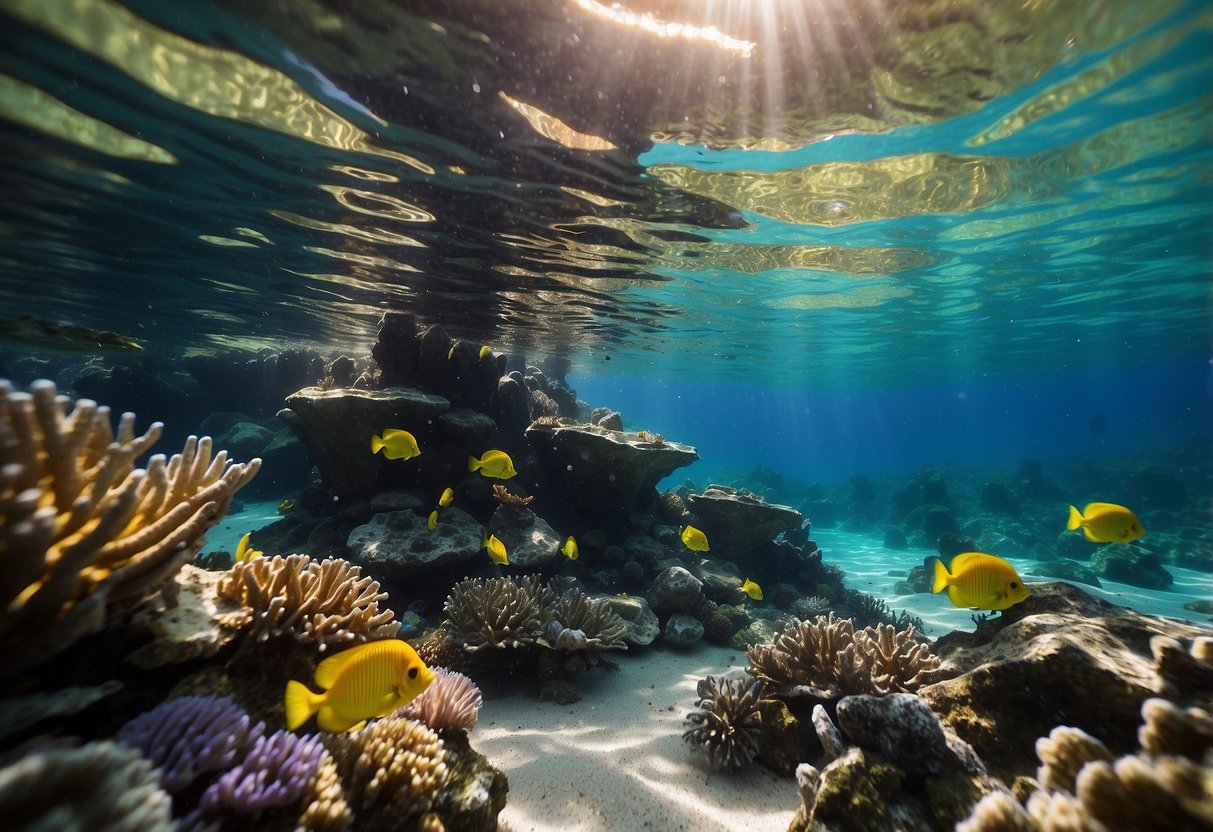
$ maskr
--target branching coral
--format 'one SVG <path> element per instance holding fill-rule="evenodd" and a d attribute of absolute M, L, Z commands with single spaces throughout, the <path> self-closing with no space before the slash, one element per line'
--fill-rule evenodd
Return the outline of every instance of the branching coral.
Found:
<path fill-rule="evenodd" d="M 171 818 L 171 798 L 159 786 L 157 775 L 149 763 L 134 750 L 115 743 L 99 742 L 76 748 L 53 748 L 34 752 L 9 767 L 0 770 L 0 814 L 7 828 L 64 832 L 170 832 L 177 828 Z"/>
<path fill-rule="evenodd" d="M 443 735 L 452 731 L 469 731 L 475 725 L 482 702 L 482 697 L 478 686 L 468 677 L 461 673 L 451 671 L 441 667 L 433 667 L 435 679 L 424 692 L 393 715 L 417 720 Z"/>
<path fill-rule="evenodd" d="M 736 769 L 752 761 L 758 753 L 761 730 L 760 706 L 764 691 L 764 684 L 758 680 L 735 679 L 722 679 L 710 676 L 698 682 L 698 710 L 686 715 L 687 724 L 694 726 L 682 734 L 685 741 L 702 746 L 711 764 L 718 769 Z"/>
<path fill-rule="evenodd" d="M 415 720 L 390 717 L 374 721 L 356 733 L 327 735 L 326 740 L 338 764 L 347 797 L 351 804 L 359 830 L 400 829 L 442 829 L 433 813 L 435 802 L 448 777 L 443 742 L 435 732 Z"/>
<path fill-rule="evenodd" d="M 503 484 L 493 484 L 492 489 L 493 497 L 499 502 L 505 505 L 520 507 L 528 506 L 533 500 L 533 496 L 528 496 L 524 497 L 510 492 Z"/>
<path fill-rule="evenodd" d="M 446 628 L 465 643 L 468 650 L 476 650 L 486 647 L 519 647 L 534 643 L 542 633 L 544 611 L 548 601 L 548 594 L 536 576 L 526 576 L 521 578 L 505 577 L 486 579 L 467 579 L 455 585 L 445 602 L 444 609 L 448 617 Z"/>
<path fill-rule="evenodd" d="M 219 583 L 218 593 L 242 604 L 250 610 L 252 623 L 251 632 L 260 640 L 291 633 L 299 643 L 318 643 L 323 651 L 329 644 L 344 645 L 393 636 L 397 629 L 392 611 L 378 606 L 388 598 L 377 581 L 361 575 L 361 569 L 341 559 L 331 558 L 318 563 L 304 554 L 285 557 L 257 558 L 235 564 Z"/>
<path fill-rule="evenodd" d="M 577 588 L 571 588 L 563 594 L 553 610 L 556 619 L 567 629 L 581 631 L 585 637 L 584 649 L 597 650 L 612 648 L 627 649 L 624 639 L 628 631 L 627 623 L 612 610 L 610 603 L 604 599 L 593 599 Z"/>
<path fill-rule="evenodd" d="M 847 694 L 884 694 L 896 691 L 912 692 L 923 683 L 923 673 L 939 666 L 939 660 L 926 645 L 915 642 L 913 627 L 897 633 L 891 625 L 855 631 L 850 619 L 836 619 L 832 613 L 827 617 L 819 617 L 810 622 L 793 619 L 780 622 L 770 644 L 753 645 L 747 652 L 751 665 L 747 672 L 785 694 L 806 693 L 828 699 Z"/>
<path fill-rule="evenodd" d="M 0 636 L 4 667 L 11 672 L 46 659 L 84 635 L 101 629 L 115 604 L 133 606 L 163 587 L 199 550 L 204 532 L 225 515 L 233 495 L 259 470 L 260 459 L 243 464 L 230 463 L 223 451 L 212 456 L 212 439 L 190 437 L 182 451 L 169 459 L 160 454 L 150 457 L 146 468 L 135 468 L 135 460 L 156 442 L 164 426 L 154 422 L 141 437 L 134 434 L 134 414 L 122 414 L 116 435 L 112 430 L 109 409 L 83 398 L 73 405 L 48 380 L 33 383 L 28 394 L 13 392 L 10 383 L 0 381 L 0 563 Z"/>
<path fill-rule="evenodd" d="M 162 784 L 167 791 L 175 793 L 187 787 L 204 774 L 227 770 L 245 753 L 246 749 L 261 738 L 264 727 L 262 723 L 253 724 L 247 714 L 229 697 L 189 696 L 168 701 L 126 723 L 119 731 L 118 740 L 140 752 L 159 770 Z"/>

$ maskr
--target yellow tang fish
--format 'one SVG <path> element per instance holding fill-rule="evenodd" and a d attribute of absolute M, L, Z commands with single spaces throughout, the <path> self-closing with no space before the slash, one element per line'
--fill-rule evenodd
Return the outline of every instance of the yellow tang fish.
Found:
<path fill-rule="evenodd" d="M 406 460 L 420 455 L 421 452 L 413 435 L 406 431 L 398 429 L 388 429 L 383 432 L 382 436 L 373 435 L 371 439 L 371 447 L 372 453 L 378 453 L 381 449 L 387 459 L 402 459 Z"/>
<path fill-rule="evenodd" d="M 573 536 L 569 536 L 566 540 L 560 551 L 571 561 L 577 560 L 579 556 L 579 548 Z"/>
<path fill-rule="evenodd" d="M 1069 506 L 1069 517 L 1066 530 L 1075 530 L 1081 528 L 1087 540 L 1099 543 L 1122 542 L 1127 543 L 1140 539 L 1146 533 L 1140 521 L 1130 509 L 1116 504 L 1097 502 L 1088 504 L 1081 513 L 1075 506 Z"/>
<path fill-rule="evenodd" d="M 441 507 L 447 507 L 453 502 L 454 496 L 453 488 L 448 487 L 441 494 L 438 505 Z"/>
<path fill-rule="evenodd" d="M 438 524 L 439 514 L 437 508 L 430 513 L 427 522 L 427 527 L 429 531 L 433 531 Z"/>
<path fill-rule="evenodd" d="M 459 342 L 457 341 L 453 341 L 451 346 L 448 352 L 448 360 L 452 359 L 455 349 Z"/>
<path fill-rule="evenodd" d="M 491 561 L 496 564 L 501 565 L 509 565 L 508 554 L 504 545 L 495 535 L 482 535 L 482 542 L 481 547 L 487 549 Z"/>
<path fill-rule="evenodd" d="M 938 593 L 946 588 L 950 600 L 955 606 L 995 611 L 1004 610 L 1026 599 L 1030 594 L 1014 567 L 1004 559 L 989 554 L 970 552 L 957 555 L 952 561 L 950 572 L 939 558 L 935 559 L 933 592 Z"/>
<path fill-rule="evenodd" d="M 510 479 L 517 474 L 511 459 L 505 452 L 498 450 L 491 450 L 484 453 L 480 459 L 469 455 L 468 462 L 468 472 L 474 472 L 478 470 L 485 477 L 503 479 Z"/>
<path fill-rule="evenodd" d="M 250 545 L 250 533 L 245 533 L 241 538 L 236 549 L 234 560 L 237 562 L 246 562 L 263 555 L 263 552 L 253 549 Z"/>
<path fill-rule="evenodd" d="M 763 592 L 761 586 L 747 577 L 741 586 L 741 590 L 754 600 L 759 601 L 763 600 Z"/>
<path fill-rule="evenodd" d="M 710 551 L 709 543 L 705 534 L 700 530 L 693 526 L 687 525 L 681 532 L 680 536 L 682 541 L 691 551 L 704 552 Z"/>
<path fill-rule="evenodd" d="M 483 360 L 488 357 L 492 354 L 492 350 L 489 346 L 485 345 L 480 349 L 479 354 L 479 359 Z"/>
<path fill-rule="evenodd" d="M 368 719 L 382 717 L 413 700 L 429 686 L 436 675 L 424 663 L 411 646 L 402 640 L 389 639 L 363 644 L 340 652 L 322 661 L 316 668 L 314 682 L 324 693 L 315 693 L 298 681 L 288 681 L 285 693 L 286 724 L 289 730 L 296 730 L 315 714 L 320 729 L 332 732 L 356 730 Z"/>

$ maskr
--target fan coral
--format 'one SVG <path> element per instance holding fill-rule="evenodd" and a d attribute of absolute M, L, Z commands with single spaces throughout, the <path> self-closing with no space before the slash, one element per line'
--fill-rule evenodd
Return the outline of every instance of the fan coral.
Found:
<path fill-rule="evenodd" d="M 204 773 L 227 770 L 254 742 L 260 740 L 264 727 L 262 723 L 251 724 L 249 716 L 229 697 L 188 696 L 168 701 L 126 723 L 119 731 L 118 738 L 121 742 L 141 752 L 160 772 L 161 783 L 167 791 L 175 793 L 187 787 Z"/>
<path fill-rule="evenodd" d="M 435 678 L 428 688 L 412 702 L 396 712 L 394 716 L 418 720 L 443 736 L 450 731 L 469 731 L 475 725 L 483 700 L 478 686 L 468 677 L 461 673 L 451 671 L 441 667 L 433 667 Z"/>
<path fill-rule="evenodd" d="M 328 735 L 326 739 L 337 763 L 360 830 L 442 829 L 433 813 L 435 801 L 448 778 L 443 742 L 435 732 L 415 720 L 390 717 L 374 721 L 357 733 Z"/>
<path fill-rule="evenodd" d="M 34 752 L 9 767 L 0 770 L 0 815 L 11 828 L 65 832 L 170 832 L 177 828 L 171 817 L 171 797 L 160 788 L 155 771 L 136 751 L 115 743 L 97 742 L 78 748 L 53 748 Z"/>
<path fill-rule="evenodd" d="M 761 730 L 761 716 L 759 708 L 764 692 L 764 684 L 758 680 L 735 679 L 721 679 L 709 676 L 697 683 L 698 710 L 686 715 L 687 724 L 694 725 L 682 735 L 685 741 L 701 745 L 706 753 L 711 764 L 718 769 L 736 769 L 752 761 L 758 753 Z"/>
<path fill-rule="evenodd" d="M 393 611 L 378 607 L 387 597 L 376 580 L 361 576 L 361 569 L 341 559 L 331 558 L 318 563 L 305 555 L 295 555 L 256 558 L 235 564 L 219 583 L 218 593 L 242 604 L 250 610 L 253 634 L 260 640 L 291 633 L 299 643 L 318 643 L 322 651 L 330 644 L 345 645 L 394 636 L 397 630 Z"/>
<path fill-rule="evenodd" d="M 567 629 L 581 631 L 585 636 L 585 649 L 596 650 L 615 648 L 628 649 L 624 639 L 628 631 L 627 623 L 612 610 L 610 603 L 604 599 L 593 599 L 577 588 L 571 588 L 558 601 L 554 610 L 555 619 Z"/>
<path fill-rule="evenodd" d="M 305 795 L 322 760 L 329 753 L 317 737 L 303 737 L 281 730 L 269 736 L 259 737 L 242 762 L 224 774 L 203 792 L 201 804 L 204 811 L 211 815 L 227 812 L 250 814 L 273 808 L 289 806 L 298 802 Z"/>
<path fill-rule="evenodd" d="M 786 620 L 778 624 L 771 643 L 751 646 L 747 651 L 751 666 L 747 672 L 785 694 L 807 693 L 821 698 L 832 699 L 847 694 L 884 694 L 896 691 L 912 692 L 924 683 L 924 673 L 939 666 L 939 659 L 931 653 L 928 646 L 915 641 L 913 628 L 898 632 L 890 625 L 856 631 L 850 619 L 836 619 L 832 613 L 827 617 L 820 616 L 812 621 Z"/>
<path fill-rule="evenodd" d="M 37 381 L 27 394 L 14 392 L 9 382 L 0 382 L 0 556 L 5 567 L 0 576 L 0 656 L 4 669 L 11 673 L 45 660 L 82 636 L 103 629 L 108 611 L 119 601 L 133 606 L 161 589 L 199 550 L 204 532 L 225 515 L 233 495 L 258 472 L 260 459 L 241 465 L 229 462 L 225 451 L 212 456 L 212 439 L 190 437 L 181 452 L 168 459 L 158 454 L 149 458 L 146 469 L 134 468 L 134 461 L 157 441 L 164 426 L 154 422 L 141 437 L 134 434 L 134 414 L 122 414 L 116 436 L 111 428 L 109 409 L 84 398 L 72 405 L 49 381 Z"/>
<path fill-rule="evenodd" d="M 498 501 L 504 505 L 519 507 L 524 507 L 529 505 L 534 500 L 533 496 L 528 496 L 524 497 L 510 492 L 503 484 L 493 484 L 492 489 L 493 497 Z"/>
<path fill-rule="evenodd" d="M 541 634 L 547 594 L 538 579 L 532 575 L 520 578 L 504 577 L 488 579 L 466 579 L 453 587 L 444 604 L 444 609 L 448 617 L 447 626 L 455 636 L 463 640 L 468 650 L 476 650 L 486 647 L 518 647 L 534 643 Z"/>

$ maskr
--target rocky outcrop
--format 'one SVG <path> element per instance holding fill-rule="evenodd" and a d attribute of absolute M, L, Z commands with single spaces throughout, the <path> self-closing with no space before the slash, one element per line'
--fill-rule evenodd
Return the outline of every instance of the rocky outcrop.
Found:
<path fill-rule="evenodd" d="M 561 426 L 535 423 L 525 432 L 554 492 L 561 495 L 561 499 L 585 514 L 596 517 L 624 517 L 642 501 L 653 496 L 656 484 L 674 471 L 699 459 L 696 449 L 679 443 L 645 441 L 622 432 L 582 426 Z"/>
<path fill-rule="evenodd" d="M 1091 556 L 1091 568 L 1097 575 L 1112 580 L 1149 589 L 1167 589 L 1173 582 L 1173 576 L 1165 568 L 1159 555 L 1144 548 L 1132 544 L 1114 543 L 1102 546 Z"/>
<path fill-rule="evenodd" d="M 449 567 L 474 559 L 481 547 L 481 526 L 471 515 L 457 507 L 441 508 L 439 522 L 432 531 L 427 528 L 428 517 L 409 510 L 378 513 L 368 523 L 358 526 L 350 533 L 347 543 L 350 561 L 363 567 L 368 573 L 387 578 L 406 578 L 411 570 Z"/>
<path fill-rule="evenodd" d="M 328 390 L 312 387 L 303 389 L 287 397 L 288 409 L 279 412 L 279 416 L 300 438 L 320 472 L 322 480 L 341 500 L 363 497 L 395 487 L 410 487 L 422 482 L 441 482 L 443 472 L 437 454 L 426 455 L 427 446 L 433 448 L 438 440 L 438 418 L 450 410 L 450 402 L 440 396 L 410 388 L 396 387 L 381 390 L 337 389 Z M 388 460 L 380 454 L 371 454 L 370 437 L 392 428 L 407 430 L 414 435 L 422 454 L 410 460 Z"/>
<path fill-rule="evenodd" d="M 781 532 L 800 527 L 804 517 L 798 511 L 786 506 L 768 504 L 762 499 L 727 486 L 711 485 L 703 493 L 689 496 L 690 509 L 699 522 L 699 528 L 707 534 L 713 557 L 739 560 L 770 541 Z"/>
<path fill-rule="evenodd" d="M 493 513 L 488 529 L 506 545 L 511 568 L 519 571 L 536 570 L 560 557 L 559 549 L 563 539 L 547 522 L 528 509 L 520 506 L 502 505 Z"/>
<path fill-rule="evenodd" d="M 606 596 L 613 612 L 621 617 L 629 628 L 623 639 L 630 645 L 635 646 L 647 646 L 653 642 L 661 632 L 659 621 L 644 598 L 633 596 Z"/>

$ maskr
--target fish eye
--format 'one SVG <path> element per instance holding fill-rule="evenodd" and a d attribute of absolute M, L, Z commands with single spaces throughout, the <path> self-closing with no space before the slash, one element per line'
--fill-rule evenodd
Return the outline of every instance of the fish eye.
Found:
<path fill-rule="evenodd" d="M 1018 582 L 1011 582 L 1010 587 L 1012 589 L 1017 589 L 1019 585 L 1018 586 Z"/>
<path fill-rule="evenodd" d="M 411 679 L 415 679 L 418 674 L 418 667 L 411 667 L 408 672 L 408 677 Z"/>

